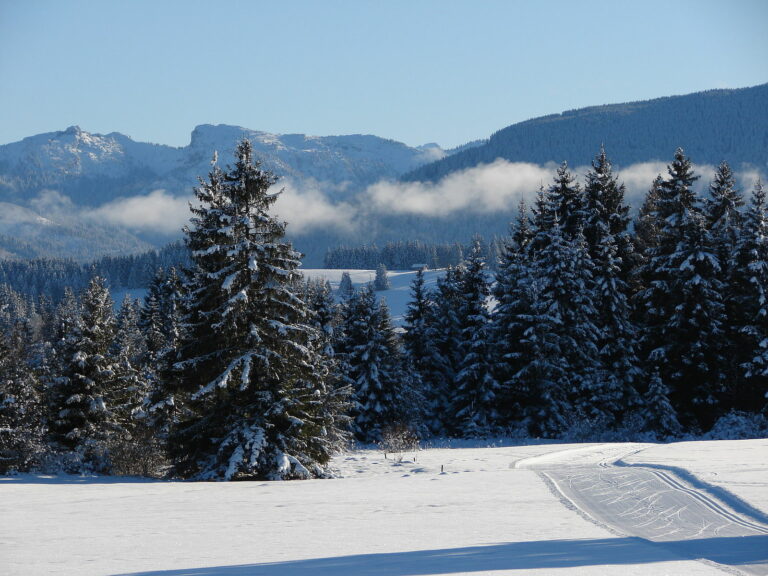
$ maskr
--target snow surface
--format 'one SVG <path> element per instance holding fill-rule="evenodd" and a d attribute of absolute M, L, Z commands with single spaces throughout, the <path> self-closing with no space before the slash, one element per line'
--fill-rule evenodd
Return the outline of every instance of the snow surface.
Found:
<path fill-rule="evenodd" d="M 411 290 L 410 286 L 416 275 L 416 270 L 409 270 L 405 271 L 387 271 L 391 286 L 389 290 L 375 292 L 378 298 L 385 299 L 389 307 L 394 326 L 401 326 L 404 321 L 404 316 L 411 298 Z M 335 295 L 343 273 L 348 272 L 354 288 L 358 288 L 375 280 L 376 270 L 356 269 L 299 269 L 305 278 L 329 280 Z M 424 284 L 426 289 L 432 289 L 436 287 L 437 279 L 445 275 L 445 269 L 428 270 L 424 270 Z"/>
<path fill-rule="evenodd" d="M 562 445 L 546 443 L 522 446 L 500 441 L 488 447 L 473 447 L 471 442 L 450 443 L 416 452 L 386 455 L 376 450 L 358 450 L 335 458 L 338 479 L 283 482 L 204 483 L 158 482 L 127 479 L 25 476 L 0 479 L 0 573 L 8 576 L 54 574 L 129 574 L 221 576 L 268 575 L 315 575 L 332 576 L 474 574 L 545 574 L 700 575 L 724 573 L 710 559 L 725 562 L 730 573 L 768 574 L 768 536 L 718 537 L 657 543 L 606 528 L 579 510 L 579 502 L 568 501 L 546 476 L 554 470 L 598 468 L 608 472 L 634 470 L 633 466 L 617 467 L 612 463 L 666 465 L 671 462 L 697 481 L 718 480 L 717 489 L 740 491 L 731 482 L 755 488 L 738 494 L 755 508 L 764 506 L 768 489 L 768 440 L 749 440 L 728 442 L 690 442 L 665 445 L 614 444 Z M 767 528 L 735 505 L 734 517 Z M 704 483 L 695 492 L 714 498 Z"/>

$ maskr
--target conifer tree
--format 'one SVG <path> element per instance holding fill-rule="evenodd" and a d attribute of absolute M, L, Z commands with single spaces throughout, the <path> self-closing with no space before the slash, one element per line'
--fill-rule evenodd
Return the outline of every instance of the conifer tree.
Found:
<path fill-rule="evenodd" d="M 62 317 L 62 325 L 71 324 L 71 331 L 63 336 L 62 357 L 62 374 L 56 385 L 56 408 L 51 428 L 56 441 L 65 448 L 74 451 L 81 457 L 84 466 L 94 471 L 108 473 L 111 466 L 106 442 L 120 428 L 113 409 L 108 403 L 116 383 L 116 373 L 113 359 L 110 352 L 115 332 L 115 322 L 112 300 L 103 278 L 93 277 L 81 298 L 82 314 L 74 320 Z"/>
<path fill-rule="evenodd" d="M 727 369 L 723 348 L 723 329 L 725 318 L 720 264 L 700 206 L 700 200 L 691 186 L 698 177 L 694 175 L 690 161 L 679 148 L 668 170 L 669 177 L 661 184 L 656 216 L 662 224 L 659 243 L 651 252 L 648 267 L 649 286 L 642 294 L 646 322 L 645 345 L 650 361 L 659 367 L 662 381 L 669 389 L 673 405 L 686 425 L 707 428 L 712 425 L 718 412 L 717 404 L 723 392 Z"/>
<path fill-rule="evenodd" d="M 639 418 L 643 431 L 650 432 L 661 438 L 676 437 L 683 431 L 677 417 L 677 414 L 670 401 L 668 388 L 664 385 L 658 368 L 653 368 L 648 385 L 638 412 Z"/>
<path fill-rule="evenodd" d="M 630 220 L 629 213 L 630 207 L 625 201 L 625 185 L 619 182 L 603 145 L 592 163 L 592 168 L 587 172 L 584 190 L 584 226 L 583 231 L 591 258 L 596 261 L 601 248 L 602 239 L 609 235 L 616 246 L 616 255 L 622 282 L 628 285 L 632 268 L 637 265 L 638 260 L 628 229 Z"/>
<path fill-rule="evenodd" d="M 455 422 L 451 416 L 451 400 L 459 364 L 461 359 L 459 351 L 460 329 L 458 312 L 461 300 L 460 296 L 463 273 L 463 267 L 454 268 L 450 266 L 443 277 L 438 278 L 436 291 L 433 296 L 434 305 L 427 309 L 426 324 L 426 332 L 431 352 L 431 358 L 425 373 L 420 374 L 424 384 L 424 393 L 429 414 L 427 421 L 433 433 L 439 435 L 455 429 Z"/>
<path fill-rule="evenodd" d="M 355 292 L 350 302 L 346 322 L 346 341 L 344 346 L 348 373 L 354 388 L 354 433 L 361 441 L 372 442 L 381 440 L 385 426 L 408 421 L 407 399 L 409 383 L 403 370 L 403 357 L 391 321 L 386 303 L 377 304 L 374 292 L 369 284 Z"/>
<path fill-rule="evenodd" d="M 340 297 L 345 300 L 349 299 L 353 295 L 354 289 L 351 278 L 350 273 L 346 271 L 342 273 L 342 274 L 338 289 Z"/>
<path fill-rule="evenodd" d="M 591 410 L 594 406 L 593 389 L 599 377 L 599 363 L 597 343 L 599 334 L 594 322 L 597 314 L 594 304 L 592 289 L 592 267 L 583 237 L 579 232 L 572 242 L 566 241 L 560 224 L 555 220 L 549 243 L 536 257 L 534 264 L 535 300 L 530 313 L 522 316 L 524 337 L 521 342 L 524 362 L 516 377 L 530 388 L 530 401 L 526 407 L 527 420 L 531 433 L 548 437 L 557 437 L 576 421 L 576 417 L 592 418 Z"/>
<path fill-rule="evenodd" d="M 584 193 L 580 185 L 576 182 L 576 178 L 568 169 L 567 162 L 563 162 L 558 169 L 553 184 L 548 188 L 547 198 L 551 206 L 550 213 L 556 214 L 565 239 L 573 238 L 579 233 L 584 233 L 585 203 Z"/>
<path fill-rule="evenodd" d="M 184 477 L 203 479 L 287 479 L 320 476 L 335 449 L 334 415 L 323 413 L 328 392 L 316 329 L 309 324 L 307 304 L 293 292 L 300 255 L 283 239 L 286 226 L 268 213 L 278 196 L 270 190 L 276 179 L 254 160 L 251 142 L 243 140 L 236 146 L 236 164 L 225 172 L 214 164 L 208 178 L 195 190 L 200 206 L 192 208 L 191 225 L 185 230 L 193 264 L 185 283 L 184 324 L 173 375 L 177 380 L 180 394 L 186 398 L 181 419 L 169 441 L 177 472 Z"/>
<path fill-rule="evenodd" d="M 13 471 L 25 472 L 40 465 L 46 449 L 44 441 L 45 432 L 43 403 L 39 390 L 39 384 L 25 357 L 30 347 L 29 330 L 28 323 L 21 319 L 17 319 L 13 326 L 7 326 L 4 333 L 0 333 L 0 476 Z"/>
<path fill-rule="evenodd" d="M 326 431 L 334 436 L 331 441 L 336 445 L 341 446 L 347 444 L 351 437 L 350 431 L 351 421 L 349 414 L 351 407 L 352 384 L 347 375 L 347 366 L 342 355 L 337 354 L 334 347 L 340 336 L 340 322 L 329 281 L 307 282 L 307 299 L 310 310 L 310 323 L 317 331 L 317 347 L 322 353 L 320 358 L 327 388 L 325 403 L 320 409 L 332 420 L 332 425 L 326 427 Z"/>
<path fill-rule="evenodd" d="M 626 280 L 634 260 L 632 245 L 627 233 L 629 208 L 624 202 L 625 185 L 619 184 L 603 147 L 592 165 L 592 169 L 586 174 L 585 197 L 585 227 L 584 234 L 592 266 L 592 282 L 595 292 L 594 300 L 597 310 L 595 321 L 599 334 L 598 345 L 601 369 L 591 392 L 590 413 L 607 424 L 613 424 L 629 406 L 639 400 L 635 388 L 642 376 L 635 347 L 638 334 L 631 318 L 631 309 L 629 305 L 630 290 Z"/>
<path fill-rule="evenodd" d="M 455 385 L 452 398 L 453 433 L 471 436 L 486 434 L 499 424 L 499 417 L 497 409 L 498 384 L 494 378 L 491 356 L 490 323 L 486 301 L 489 295 L 489 289 L 485 274 L 485 264 L 479 239 L 475 238 L 470 252 L 464 263 L 457 310 L 458 324 L 458 353 L 460 360 L 457 366 Z"/>
<path fill-rule="evenodd" d="M 725 378 L 729 385 L 733 385 L 739 377 L 738 360 L 739 353 L 738 320 L 741 311 L 734 293 L 737 273 L 735 269 L 736 264 L 734 260 L 740 240 L 743 219 L 740 211 L 744 203 L 741 193 L 736 187 L 733 173 L 726 162 L 722 162 L 717 169 L 714 178 L 709 187 L 710 197 L 705 204 L 706 223 L 720 266 L 719 279 L 723 285 L 723 303 L 725 307 L 725 316 L 723 328 L 723 349 L 728 366 Z"/>
<path fill-rule="evenodd" d="M 404 316 L 403 348 L 410 364 L 424 387 L 428 389 L 431 385 L 431 365 L 436 354 L 434 343 L 429 337 L 428 330 L 429 317 L 434 306 L 434 301 L 425 287 L 424 269 L 418 269 L 411 285 L 411 297 Z M 431 408 L 427 407 L 427 412 L 431 414 Z"/>
<path fill-rule="evenodd" d="M 762 183 L 758 180 L 753 190 L 749 207 L 744 216 L 743 232 L 740 236 L 734 260 L 734 272 L 731 297 L 733 302 L 736 349 L 735 356 L 740 371 L 729 389 L 729 407 L 739 410 L 756 411 L 765 407 L 768 396 L 768 205 Z"/>
<path fill-rule="evenodd" d="M 379 264 L 376 270 L 376 275 L 374 281 L 374 289 L 377 291 L 383 291 L 391 289 L 391 283 L 388 277 L 387 270 L 386 266 L 383 264 Z"/>
<path fill-rule="evenodd" d="M 502 420 L 507 422 L 523 419 L 522 407 L 529 402 L 527 387 L 516 376 L 524 364 L 523 349 L 520 342 L 524 339 L 525 316 L 530 314 L 534 299 L 528 247 L 533 238 L 526 206 L 523 199 L 519 206 L 517 219 L 511 230 L 510 236 L 502 251 L 494 287 L 494 295 L 497 301 L 491 320 L 494 372 L 494 377 L 499 385 L 499 408 Z"/>

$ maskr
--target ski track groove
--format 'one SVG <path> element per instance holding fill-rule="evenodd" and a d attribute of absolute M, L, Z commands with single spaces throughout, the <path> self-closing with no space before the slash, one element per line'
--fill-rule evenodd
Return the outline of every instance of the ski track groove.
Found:
<path fill-rule="evenodd" d="M 600 445 L 568 449 L 516 461 L 512 467 L 534 469 L 564 503 L 592 522 L 607 528 L 614 534 L 637 536 L 662 545 L 673 540 L 695 540 L 699 538 L 753 536 L 768 535 L 768 525 L 751 514 L 749 505 L 739 506 L 739 501 L 726 503 L 707 491 L 707 485 L 701 481 L 693 482 L 696 486 L 690 486 L 676 476 L 674 470 L 661 470 L 651 465 L 626 463 L 622 460 L 645 449 L 649 446 L 625 445 Z M 756 574 L 768 574 L 768 563 L 737 567 L 741 570 Z M 731 572 L 736 567 L 730 564 L 718 564 L 705 559 L 698 559 Z"/>

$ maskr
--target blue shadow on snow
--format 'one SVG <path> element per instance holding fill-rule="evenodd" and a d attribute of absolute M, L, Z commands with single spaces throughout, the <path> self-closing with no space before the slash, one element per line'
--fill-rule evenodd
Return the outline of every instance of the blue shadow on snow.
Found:
<path fill-rule="evenodd" d="M 660 562 L 703 559 L 726 565 L 739 566 L 765 564 L 768 570 L 768 536 L 749 536 L 745 537 L 712 538 L 656 543 L 640 538 L 627 537 L 623 538 L 559 540 L 506 543 L 475 547 L 357 555 L 278 562 L 139 572 L 124 576 L 303 576 L 309 574 L 316 576 L 422 576 L 487 571 L 570 568 L 583 566 L 649 564 Z"/>

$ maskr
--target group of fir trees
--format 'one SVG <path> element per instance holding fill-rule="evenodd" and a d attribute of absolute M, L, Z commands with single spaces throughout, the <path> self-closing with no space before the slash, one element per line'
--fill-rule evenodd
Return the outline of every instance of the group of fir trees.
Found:
<path fill-rule="evenodd" d="M 278 195 L 270 190 L 276 179 L 258 166 L 248 140 L 237 145 L 235 165 L 225 171 L 215 166 L 196 191 L 198 202 L 186 234 L 191 265 L 182 273 L 158 271 L 142 306 L 127 297 L 116 317 L 104 279 L 95 276 L 80 295 L 69 290 L 36 337 L 27 336 L 30 310 L 8 311 L 0 357 L 0 472 L 44 467 L 43 456 L 70 471 L 146 474 L 169 473 L 177 477 L 212 480 L 309 478 L 323 475 L 330 456 L 348 440 L 349 390 L 332 353 L 328 319 L 313 310 L 297 270 L 300 255 L 283 239 L 285 226 L 268 213 Z"/>
<path fill-rule="evenodd" d="M 661 437 L 708 430 L 718 418 L 731 411 L 764 412 L 768 377 L 768 219 L 765 193 L 758 182 L 746 209 L 727 164 L 720 165 L 706 200 L 697 196 L 691 163 L 679 149 L 665 177 L 656 178 L 633 224 L 621 185 L 602 149 L 581 186 L 563 163 L 549 188 L 541 188 L 530 210 L 523 202 L 491 276 L 479 238 L 466 252 L 461 264 L 441 274 L 434 289 L 427 290 L 423 270 L 416 273 L 402 331 L 395 328 L 385 300 L 376 298 L 373 284 L 355 290 L 348 273 L 335 296 L 326 282 L 302 282 L 298 255 L 283 239 L 285 225 L 271 216 L 273 175 L 260 169 L 248 141 L 238 144 L 235 165 L 225 171 L 215 166 L 196 190 L 198 201 L 185 237 L 191 263 L 183 272 L 158 270 L 142 304 L 127 297 L 116 315 L 105 281 L 96 276 L 79 295 L 68 290 L 55 308 L 44 298 L 33 304 L 5 286 L 0 293 L 0 473 L 43 467 L 55 460 L 65 469 L 106 473 L 165 474 L 197 479 L 307 478 L 323 475 L 330 456 L 353 436 L 365 442 L 385 441 L 390 433 L 409 429 L 424 434 L 471 436 L 511 430 L 544 437 L 597 437 L 609 431 L 654 434 Z M 380 267 L 379 288 L 386 282 L 386 270 Z"/>
<path fill-rule="evenodd" d="M 758 181 L 748 210 L 740 211 L 743 201 L 727 163 L 719 166 L 706 199 L 699 197 L 692 186 L 697 177 L 682 150 L 677 151 L 666 176 L 656 179 L 632 227 L 624 188 L 613 171 L 604 149 L 600 151 L 581 186 L 563 163 L 550 187 L 540 189 L 531 211 L 522 203 L 493 278 L 482 271 L 484 264 L 477 244 L 461 265 L 448 271 L 431 294 L 425 291 L 421 273 L 413 283 L 413 299 L 406 316 L 404 345 L 425 399 L 424 421 L 433 432 L 466 435 L 516 428 L 536 436 L 559 437 L 567 434 L 590 438 L 610 431 L 643 432 L 664 436 L 709 430 L 718 418 L 731 411 L 764 412 L 768 387 L 768 312 L 765 295 L 768 267 L 765 194 Z"/>

